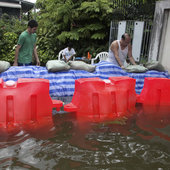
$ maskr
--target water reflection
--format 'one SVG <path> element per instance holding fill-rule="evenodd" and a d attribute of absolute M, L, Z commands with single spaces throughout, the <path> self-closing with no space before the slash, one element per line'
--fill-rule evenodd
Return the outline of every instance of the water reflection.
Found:
<path fill-rule="evenodd" d="M 145 169 L 168 169 L 170 166 L 170 144 L 169 140 L 170 136 L 170 119 L 169 114 L 152 114 L 141 108 L 138 108 L 138 114 L 135 114 L 127 119 L 125 118 L 118 121 L 104 121 L 102 122 L 78 121 L 76 117 L 73 113 L 63 114 L 56 114 L 51 121 L 43 122 L 44 126 L 41 124 L 32 124 L 32 126 L 26 125 L 7 132 L 1 129 L 0 142 L 0 169 L 46 169 L 87 169 L 100 170 L 107 169 L 111 170 L 118 169 L 136 170 Z"/>
<path fill-rule="evenodd" d="M 156 136 L 166 140 L 169 141 L 170 141 L 170 133 L 163 132 L 165 131 L 170 132 L 170 127 L 167 125 L 170 125 L 170 108 L 165 106 L 159 107 L 154 107 L 144 106 L 146 107 L 141 107 L 139 110 L 139 112 L 136 117 L 136 123 L 137 127 L 141 128 L 144 131 L 142 132 L 146 131 L 147 135 L 140 133 L 138 134 L 142 137 L 146 139 L 151 139 Z"/>

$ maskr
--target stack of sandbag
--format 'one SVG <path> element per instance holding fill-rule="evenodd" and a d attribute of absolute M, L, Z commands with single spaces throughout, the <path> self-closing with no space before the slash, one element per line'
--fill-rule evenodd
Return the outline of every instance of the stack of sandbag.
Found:
<path fill-rule="evenodd" d="M 82 61 L 70 61 L 67 63 L 61 60 L 50 60 L 46 63 L 46 67 L 49 72 L 52 72 L 63 71 L 71 69 L 78 70 L 84 70 L 90 72 L 91 72 L 95 71 L 96 66 L 94 65 L 88 64 Z"/>
<path fill-rule="evenodd" d="M 145 65 L 145 67 L 149 70 L 156 70 L 162 72 L 166 71 L 164 67 L 160 62 L 156 61 L 149 61 L 151 62 L 147 62 Z"/>
<path fill-rule="evenodd" d="M 145 66 L 141 65 L 128 65 L 127 68 L 126 66 L 124 70 L 128 72 L 141 73 L 145 72 L 149 70 L 154 70 L 162 72 L 166 71 L 162 64 L 160 62 L 156 61 L 149 61 L 151 62 L 147 62 L 146 64 L 143 65 Z"/>
<path fill-rule="evenodd" d="M 5 61 L 0 61 L 0 73 L 6 71 L 8 68 L 9 70 L 10 65 L 11 66 L 9 62 Z"/>

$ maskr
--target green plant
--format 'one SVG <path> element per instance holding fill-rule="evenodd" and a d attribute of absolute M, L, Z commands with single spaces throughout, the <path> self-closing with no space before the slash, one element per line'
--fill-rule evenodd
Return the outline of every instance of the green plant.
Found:
<path fill-rule="evenodd" d="M 14 60 L 15 50 L 15 45 L 17 44 L 17 40 L 19 36 L 19 35 L 25 28 L 25 23 L 23 22 L 21 23 L 17 18 L 11 17 L 4 13 L 0 19 L 0 53 L 0 60 L 3 60 L 8 61 L 12 64 Z"/>
<path fill-rule="evenodd" d="M 1 60 L 3 60 L 11 62 L 14 60 L 15 49 L 15 45 L 17 40 L 17 34 L 12 32 L 8 32 L 4 33 L 1 44 L 4 47 L 1 50 Z"/>
<path fill-rule="evenodd" d="M 57 57 L 59 51 L 67 46 L 67 43 L 71 41 L 73 44 L 73 46 L 77 53 L 77 56 L 87 56 L 88 50 L 92 55 L 92 57 L 95 57 L 96 53 L 103 51 L 108 50 L 108 41 L 110 25 L 110 21 L 112 17 L 112 11 L 113 0 L 94 0 L 96 1 L 68 0 L 63 1 L 61 0 L 48 0 L 44 1 L 40 0 L 37 0 L 36 6 L 40 9 L 39 14 L 38 21 L 39 25 L 38 36 L 38 44 L 39 50 L 46 51 L 50 51 L 54 57 Z"/>

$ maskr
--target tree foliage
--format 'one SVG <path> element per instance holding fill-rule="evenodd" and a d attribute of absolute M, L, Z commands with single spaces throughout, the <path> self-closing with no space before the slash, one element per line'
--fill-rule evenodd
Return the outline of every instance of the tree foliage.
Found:
<path fill-rule="evenodd" d="M 24 23 L 22 23 L 17 19 L 6 14 L 3 14 L 1 18 L 0 19 L 0 60 L 3 60 L 8 61 L 12 64 L 14 60 L 15 50 L 15 45 L 17 44 L 17 40 L 19 35 L 26 27 Z"/>
<path fill-rule="evenodd" d="M 72 41 L 77 52 L 79 56 L 86 55 L 88 51 L 95 54 L 100 51 L 107 50 L 108 46 L 109 32 L 110 22 L 112 18 L 113 8 L 112 9 L 113 4 L 113 0 L 93 0 L 95 1 L 69 0 L 37 0 L 36 6 L 40 9 L 39 14 L 38 23 L 39 21 L 39 48 L 45 51 L 43 52 L 51 56 L 57 57 L 56 56 L 60 50 L 67 46 L 68 41 Z"/>
<path fill-rule="evenodd" d="M 37 0 L 36 6 L 39 8 L 39 15 L 38 19 L 39 25 L 39 39 L 38 43 L 39 45 L 39 49 L 44 58 L 48 60 L 48 56 L 51 58 L 55 58 L 60 50 L 66 47 L 69 41 L 73 42 L 75 48 L 78 56 L 88 55 L 87 54 L 88 51 L 94 56 L 99 52 L 108 50 L 108 44 L 110 27 L 110 23 L 113 19 L 117 20 L 128 19 L 148 19 L 153 18 L 153 14 L 155 5 L 155 0 L 138 0 L 134 1 L 130 0 L 123 1 L 111 0 Z"/>
<path fill-rule="evenodd" d="M 56 59 L 59 51 L 67 46 L 67 43 L 71 41 L 77 53 L 77 56 L 87 56 L 87 52 L 89 51 L 93 58 L 97 53 L 108 50 L 108 45 L 110 28 L 110 24 L 111 20 L 115 20 L 152 19 L 154 11 L 155 0 L 88 0 L 37 0 L 36 5 L 38 10 L 38 14 L 31 16 L 37 16 L 37 20 L 39 24 L 38 31 L 38 52 L 40 59 L 41 63 L 44 64 L 50 59 Z M 13 61 L 15 49 L 13 48 L 16 44 L 20 33 L 26 29 L 27 25 L 27 21 L 24 20 L 20 21 L 18 19 L 12 18 L 5 14 L 0 19 L 0 59 L 9 61 L 12 63 Z"/>

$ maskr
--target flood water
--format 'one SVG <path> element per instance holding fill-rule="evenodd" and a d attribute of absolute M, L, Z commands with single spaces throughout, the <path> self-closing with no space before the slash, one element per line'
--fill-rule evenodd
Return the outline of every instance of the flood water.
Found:
<path fill-rule="evenodd" d="M 0 136 L 0 169 L 15 170 L 25 170 L 29 169 L 34 170 L 68 170 L 72 169 L 79 170 L 153 170 L 166 170 L 170 169 L 170 112 L 162 113 L 157 112 L 151 113 L 144 112 L 142 109 L 138 109 L 134 115 L 128 118 L 123 118 L 113 121 L 93 122 L 79 121 L 73 113 L 54 114 L 52 121 L 45 126 L 40 126 L 35 124 L 25 127 L 11 128 L 7 130 L 1 129 Z"/>

